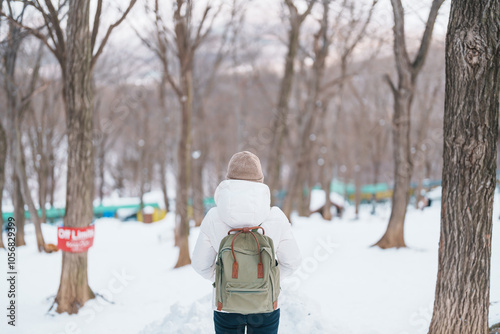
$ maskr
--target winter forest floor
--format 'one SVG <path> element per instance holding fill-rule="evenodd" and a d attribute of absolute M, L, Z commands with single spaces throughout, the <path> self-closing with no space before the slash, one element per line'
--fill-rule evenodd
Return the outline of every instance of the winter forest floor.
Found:
<path fill-rule="evenodd" d="M 401 334 L 413 334 L 426 333 L 431 319 L 437 268 L 440 211 L 438 203 L 433 207 L 420 211 L 410 208 L 407 218 L 405 235 L 408 249 L 382 250 L 370 247 L 385 231 L 389 213 L 388 207 L 379 207 L 377 216 L 370 216 L 368 206 L 359 219 L 354 221 L 351 207 L 342 219 L 326 222 L 317 214 L 308 218 L 296 218 L 293 229 L 303 255 L 303 263 L 296 275 L 282 284 L 280 333 Z M 14 329 L 6 324 L 5 315 L 0 325 L 0 333 L 47 333 L 54 334 L 93 333 L 132 333 L 213 333 L 211 302 L 211 283 L 198 276 L 190 266 L 173 270 L 177 257 L 177 249 L 173 247 L 173 215 L 168 215 L 164 221 L 148 225 L 136 222 L 121 222 L 111 219 L 97 219 L 94 245 L 88 254 L 90 288 L 103 296 L 87 303 L 77 315 L 47 313 L 58 288 L 61 268 L 61 253 L 41 254 L 37 253 L 33 225 L 26 226 L 26 247 L 18 248 L 18 324 Z M 496 199 L 494 215 L 491 285 L 490 325 L 500 322 L 500 225 L 498 218 L 500 204 Z M 56 243 L 56 227 L 47 225 L 43 229 L 46 242 Z M 7 288 L 5 274 L 1 274 L 0 291 L 3 302 Z M 198 235 L 198 228 L 192 228 L 189 242 L 192 249 Z M 0 266 L 6 268 L 6 251 L 0 251 Z"/>

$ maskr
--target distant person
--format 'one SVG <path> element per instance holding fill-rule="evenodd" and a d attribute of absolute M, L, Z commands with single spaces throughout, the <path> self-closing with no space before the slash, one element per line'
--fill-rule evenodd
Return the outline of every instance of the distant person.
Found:
<path fill-rule="evenodd" d="M 209 211 L 202 222 L 199 235 L 192 258 L 192 266 L 201 276 L 214 282 L 214 297 L 213 304 L 215 333 L 220 334 L 244 334 L 246 326 L 248 334 L 274 334 L 278 332 L 280 312 L 277 302 L 270 299 L 261 300 L 270 283 L 277 286 L 278 290 L 274 290 L 275 296 L 279 294 L 279 281 L 273 281 L 273 276 L 282 278 L 292 274 L 300 266 L 301 256 L 287 217 L 278 207 L 270 207 L 270 191 L 268 186 L 263 183 L 263 175 L 259 158 L 250 152 L 245 151 L 237 153 L 231 158 L 228 166 L 227 179 L 221 182 L 214 193 L 216 206 Z M 219 247 L 223 238 L 231 250 L 231 242 L 241 248 L 245 242 L 256 247 L 254 242 L 260 240 L 260 246 L 268 243 L 269 239 L 261 234 L 257 235 L 262 228 L 265 232 L 265 236 L 271 237 L 277 260 L 272 259 L 271 269 L 260 263 L 257 277 L 257 262 L 261 259 L 256 257 L 254 262 L 249 262 L 250 255 L 245 258 L 245 252 L 239 253 L 226 252 L 225 261 L 231 261 L 232 268 L 224 268 L 224 273 L 238 279 L 245 279 L 242 275 L 250 275 L 246 279 L 255 281 L 239 287 L 237 283 L 228 283 L 223 287 L 215 288 L 215 282 L 221 283 L 221 277 L 216 278 L 216 261 L 219 257 Z M 225 306 L 246 310 L 239 313 L 224 311 Z M 226 293 L 232 300 L 233 305 L 223 304 L 222 300 L 226 301 Z M 219 259 L 217 273 L 221 276 L 221 266 L 223 261 Z M 241 263 L 234 265 L 233 255 Z M 228 238 L 228 232 L 234 229 L 242 229 L 234 231 Z M 258 252 L 247 252 L 257 257 Z M 243 232 L 236 237 L 236 232 Z M 270 273 L 266 277 L 263 272 Z M 216 291 L 221 295 L 215 296 Z M 270 278 L 271 282 L 266 282 Z"/>

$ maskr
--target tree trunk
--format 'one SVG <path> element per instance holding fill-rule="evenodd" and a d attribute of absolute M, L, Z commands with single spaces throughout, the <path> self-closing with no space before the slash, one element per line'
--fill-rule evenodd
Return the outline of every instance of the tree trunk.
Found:
<path fill-rule="evenodd" d="M 297 13 L 290 12 L 290 28 L 288 38 L 288 52 L 286 58 L 284 72 L 280 87 L 278 103 L 274 118 L 272 125 L 272 139 L 267 162 L 267 182 L 269 186 L 271 194 L 271 202 L 274 203 L 274 196 L 279 187 L 282 149 L 284 136 L 287 125 L 288 112 L 290 95 L 293 83 L 295 58 L 296 58 L 299 42 L 300 27 L 302 22 L 298 21 Z"/>
<path fill-rule="evenodd" d="M 56 182 L 55 177 L 55 162 L 56 164 L 55 158 L 53 153 L 52 151 L 49 155 L 49 165 L 50 191 L 49 190 L 50 197 L 49 202 L 52 209 L 54 207 L 55 195 Z"/>
<path fill-rule="evenodd" d="M 99 175 L 99 190 L 98 190 L 100 202 L 102 206 L 104 196 L 105 178 L 105 156 L 106 158 L 105 151 L 105 147 L 106 139 L 102 138 L 99 144 L 99 156 L 97 160 L 98 160 Z"/>
<path fill-rule="evenodd" d="M 13 191 L 14 205 L 14 215 L 16 227 L 16 246 L 22 246 L 26 245 L 25 240 L 24 228 L 25 224 L 25 216 L 24 201 L 22 195 L 20 183 L 17 175 L 14 171 L 13 178 L 12 176 L 14 187 Z"/>
<path fill-rule="evenodd" d="M 164 203 L 166 212 L 167 214 L 170 210 L 169 205 L 168 195 L 167 178 L 166 174 L 167 172 L 166 167 L 166 163 L 165 159 L 161 159 L 160 164 L 160 179 L 161 187 L 164 199 Z"/>
<path fill-rule="evenodd" d="M 324 1 L 323 15 L 319 31 L 314 36 L 313 47 L 315 58 L 313 65 L 311 82 L 309 92 L 299 127 L 299 132 L 300 140 L 298 143 L 299 147 L 295 151 L 297 152 L 292 171 L 292 177 L 290 180 L 283 208 L 284 213 L 289 218 L 295 202 L 302 202 L 304 184 L 307 182 L 307 169 L 311 167 L 311 160 L 312 142 L 309 138 L 314 131 L 320 105 L 317 103 L 324 72 L 325 64 L 325 60 L 328 55 L 329 42 L 327 33 L 328 25 L 328 14 L 329 4 Z M 290 35 L 290 50 L 293 51 L 292 47 L 297 48 L 293 43 L 298 43 L 298 38 L 300 23 L 294 23 L 293 19 L 291 22 L 292 29 Z M 306 209 L 299 204 L 299 210 L 302 215 L 309 211 L 309 203 Z M 286 101 L 286 108 L 283 110 L 288 110 L 288 101 Z M 295 57 L 296 49 L 290 57 Z M 293 73 L 293 65 L 291 69 L 285 68 Z M 296 32 L 292 34 L 295 25 Z M 287 56 L 287 63 L 289 58 Z"/>
<path fill-rule="evenodd" d="M 418 209 L 420 208 L 419 205 L 423 198 L 422 194 L 423 188 L 423 181 L 424 177 L 423 172 L 423 167 L 421 163 L 417 164 L 416 169 L 417 187 L 416 186 L 414 197 L 415 195 L 415 208 Z"/>
<path fill-rule="evenodd" d="M 451 11 L 446 42 L 446 86 L 444 124 L 443 183 L 439 261 L 434 310 L 429 333 L 489 334 L 488 324 L 492 230 L 493 200 L 496 182 L 496 153 L 497 149 L 500 75 L 500 1 L 474 1 L 456 0 L 451 3 Z"/>
<path fill-rule="evenodd" d="M 312 188 L 309 185 L 309 181 L 308 183 L 304 185 L 303 191 L 301 193 L 301 197 L 299 198 L 298 211 L 298 215 L 301 217 L 309 217 L 311 213 L 310 210 L 310 201 Z"/>
<path fill-rule="evenodd" d="M 404 239 L 404 223 L 409 197 L 410 184 L 412 168 L 411 162 L 410 133 L 410 119 L 409 112 L 411 100 L 409 92 L 413 92 L 412 88 L 406 88 L 408 94 L 405 99 L 399 95 L 395 95 L 395 112 L 393 122 L 393 143 L 395 163 L 395 176 L 393 193 L 392 198 L 392 206 L 391 213 L 387 229 L 384 235 L 375 245 L 383 249 L 395 247 L 395 248 L 406 247 Z"/>
<path fill-rule="evenodd" d="M 21 185 L 17 172 L 16 173 L 17 158 L 15 154 L 16 150 L 15 139 L 15 121 L 18 116 L 18 97 L 19 91 L 15 84 L 15 71 L 18 53 L 20 45 L 23 39 L 20 29 L 10 21 L 7 39 L 7 44 L 3 56 L 4 70 L 5 68 L 4 79 L 4 86 L 6 94 L 8 119 L 7 117 L 8 145 L 10 148 L 10 154 L 12 163 L 13 171 L 12 177 L 14 186 L 13 192 L 14 216 L 16 224 L 16 246 L 21 246 L 25 245 L 24 233 L 25 217 L 24 202 L 22 194 Z"/>
<path fill-rule="evenodd" d="M 200 151 L 201 153 L 200 157 L 192 160 L 193 167 L 192 169 L 193 173 L 192 177 L 193 209 L 193 217 L 196 226 L 200 226 L 204 216 L 204 209 L 203 200 L 204 196 L 203 187 L 203 180 L 202 173 L 203 175 L 204 157 L 203 158 L 204 152 Z"/>
<path fill-rule="evenodd" d="M 15 170 L 20 184 L 20 188 L 24 203 L 27 204 L 30 215 L 30 221 L 34 224 L 35 228 L 38 252 L 42 252 L 45 251 L 45 244 L 41 228 L 40 219 L 28 186 L 28 179 L 26 171 L 26 165 L 21 139 L 20 120 L 17 116 L 15 121 L 14 142 L 14 153 L 16 165 L 15 166 Z"/>
<path fill-rule="evenodd" d="M 400 0 L 391 0 L 394 18 L 394 51 L 396 67 L 398 74 L 398 83 L 397 88 L 388 76 L 386 78 L 394 97 L 393 130 L 394 170 L 394 186 L 392 200 L 391 214 L 387 229 L 384 235 L 375 245 L 383 249 L 405 247 L 404 236 L 404 225 L 409 196 L 412 168 L 410 133 L 410 113 L 415 87 L 416 80 L 425 62 L 428 52 L 434 26 L 439 10 L 444 0 L 433 0 L 419 49 L 413 61 L 409 59 L 406 47 L 406 41 L 404 27 L 404 9 Z"/>
<path fill-rule="evenodd" d="M 177 245 L 179 249 L 179 258 L 174 268 L 182 267 L 191 263 L 188 244 L 189 227 L 188 206 L 189 191 L 191 183 L 190 181 L 191 167 L 191 145 L 192 141 L 191 128 L 192 106 L 193 87 L 192 82 L 192 71 L 189 69 L 181 74 L 182 86 L 182 90 L 185 95 L 180 99 L 182 112 L 181 123 L 181 136 L 178 149 L 178 169 L 176 205 L 176 210 L 177 214 L 176 221 L 176 227 Z"/>
<path fill-rule="evenodd" d="M 91 224 L 93 217 L 94 168 L 92 132 L 93 128 L 93 96 L 91 86 L 91 63 L 92 59 L 91 40 L 89 29 L 89 2 L 84 0 L 71 0 L 69 4 L 67 25 L 66 29 L 67 33 L 66 64 L 63 71 L 64 95 L 66 104 L 68 136 L 68 160 L 66 202 L 66 212 L 64 222 L 64 227 L 86 227 Z M 75 253 L 63 252 L 61 277 L 59 289 L 55 300 L 57 304 L 56 312 L 74 314 L 90 299 L 95 297 L 88 284 L 87 265 L 87 252 Z"/>
<path fill-rule="evenodd" d="M 322 212 L 323 219 L 330 221 L 332 219 L 332 215 L 331 211 L 332 203 L 330 197 L 330 185 L 331 181 L 329 177 L 328 177 L 331 172 L 329 170 L 329 164 L 326 163 L 326 158 L 325 161 L 325 165 L 321 167 L 325 167 L 321 174 L 322 178 L 321 182 L 322 188 L 325 194 L 325 203 L 323 207 Z"/>
<path fill-rule="evenodd" d="M 3 197 L 3 193 L 5 182 L 5 165 L 7 158 L 7 138 L 6 133 L 3 126 L 0 121 L 0 248 L 4 248 L 2 236 L 3 226 L 3 212 L 2 207 Z"/>
<path fill-rule="evenodd" d="M 39 207 L 41 211 L 40 223 L 46 223 L 46 206 L 47 192 L 48 174 L 48 170 L 46 165 L 43 165 L 42 170 L 39 174 L 38 177 L 39 188 L 38 191 L 38 197 Z M 46 158 L 42 158 L 43 161 Z"/>
<path fill-rule="evenodd" d="M 204 104 L 206 99 L 199 97 L 201 105 L 197 107 L 196 128 L 195 136 L 194 138 L 196 150 L 199 153 L 197 157 L 192 157 L 192 187 L 193 209 L 193 217 L 196 226 L 200 226 L 204 217 L 204 202 L 203 171 L 208 155 L 208 145 L 207 134 L 205 130 L 206 125 L 205 122 L 205 115 Z"/>
<path fill-rule="evenodd" d="M 373 163 L 373 182 L 375 189 L 372 195 L 372 207 L 371 214 L 374 215 L 376 214 L 377 198 L 376 193 L 376 189 L 378 182 L 380 170 L 380 165 L 381 165 L 378 161 Z"/>
<path fill-rule="evenodd" d="M 355 174 L 355 219 L 359 219 L 359 215 L 361 200 L 361 175 L 361 171 L 356 169 Z"/>

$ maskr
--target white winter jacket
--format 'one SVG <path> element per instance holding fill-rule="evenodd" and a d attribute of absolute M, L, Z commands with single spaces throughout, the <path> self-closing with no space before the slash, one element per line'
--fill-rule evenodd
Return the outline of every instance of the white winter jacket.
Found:
<path fill-rule="evenodd" d="M 215 202 L 217 206 L 209 211 L 202 222 L 198 239 L 192 257 L 192 266 L 200 275 L 211 281 L 215 281 L 215 262 L 221 241 L 227 235 L 229 230 L 233 228 L 249 227 L 261 224 L 267 236 L 272 238 L 280 270 L 280 277 L 284 278 L 292 274 L 300 266 L 301 256 L 297 244 L 292 233 L 291 226 L 285 214 L 277 207 L 270 207 L 270 191 L 267 185 L 262 183 L 239 180 L 225 180 L 219 184 L 215 192 Z"/>

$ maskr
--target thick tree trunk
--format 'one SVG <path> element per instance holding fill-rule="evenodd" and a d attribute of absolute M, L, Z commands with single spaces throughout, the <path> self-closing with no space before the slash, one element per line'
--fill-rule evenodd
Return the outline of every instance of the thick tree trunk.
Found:
<path fill-rule="evenodd" d="M 447 333 L 454 334 L 489 334 L 488 324 L 492 230 L 493 200 L 496 182 L 496 160 L 500 78 L 500 1 L 474 1 L 456 0 L 451 3 L 451 12 L 446 42 L 446 87 L 444 124 L 443 185 L 438 274 L 434 309 L 429 334 Z"/>
<path fill-rule="evenodd" d="M 70 227 L 87 227 L 93 220 L 94 169 L 92 132 L 93 128 L 93 98 L 91 86 L 91 63 L 92 59 L 91 40 L 89 29 L 89 2 L 84 0 L 71 0 L 69 4 L 67 25 L 66 29 L 67 33 L 66 64 L 63 77 L 64 83 L 64 94 L 67 114 L 68 136 L 68 161 L 66 203 L 66 213 L 63 226 Z M 87 265 L 87 252 L 77 253 L 63 252 L 62 267 L 60 285 L 56 298 L 57 306 L 56 312 L 60 313 L 67 312 L 71 314 L 75 313 L 90 299 L 95 297 L 88 284 Z"/>
<path fill-rule="evenodd" d="M 191 151 L 192 137 L 191 130 L 192 108 L 193 85 L 192 80 L 192 73 L 190 69 L 181 74 L 182 88 L 185 95 L 180 99 L 182 112 L 181 123 L 181 136 L 178 149 L 178 168 L 176 206 L 176 211 L 177 215 L 176 219 L 176 242 L 179 249 L 179 258 L 174 268 L 182 267 L 191 263 L 189 252 L 188 240 L 189 230 L 188 203 L 190 186 L 191 162 Z"/>

